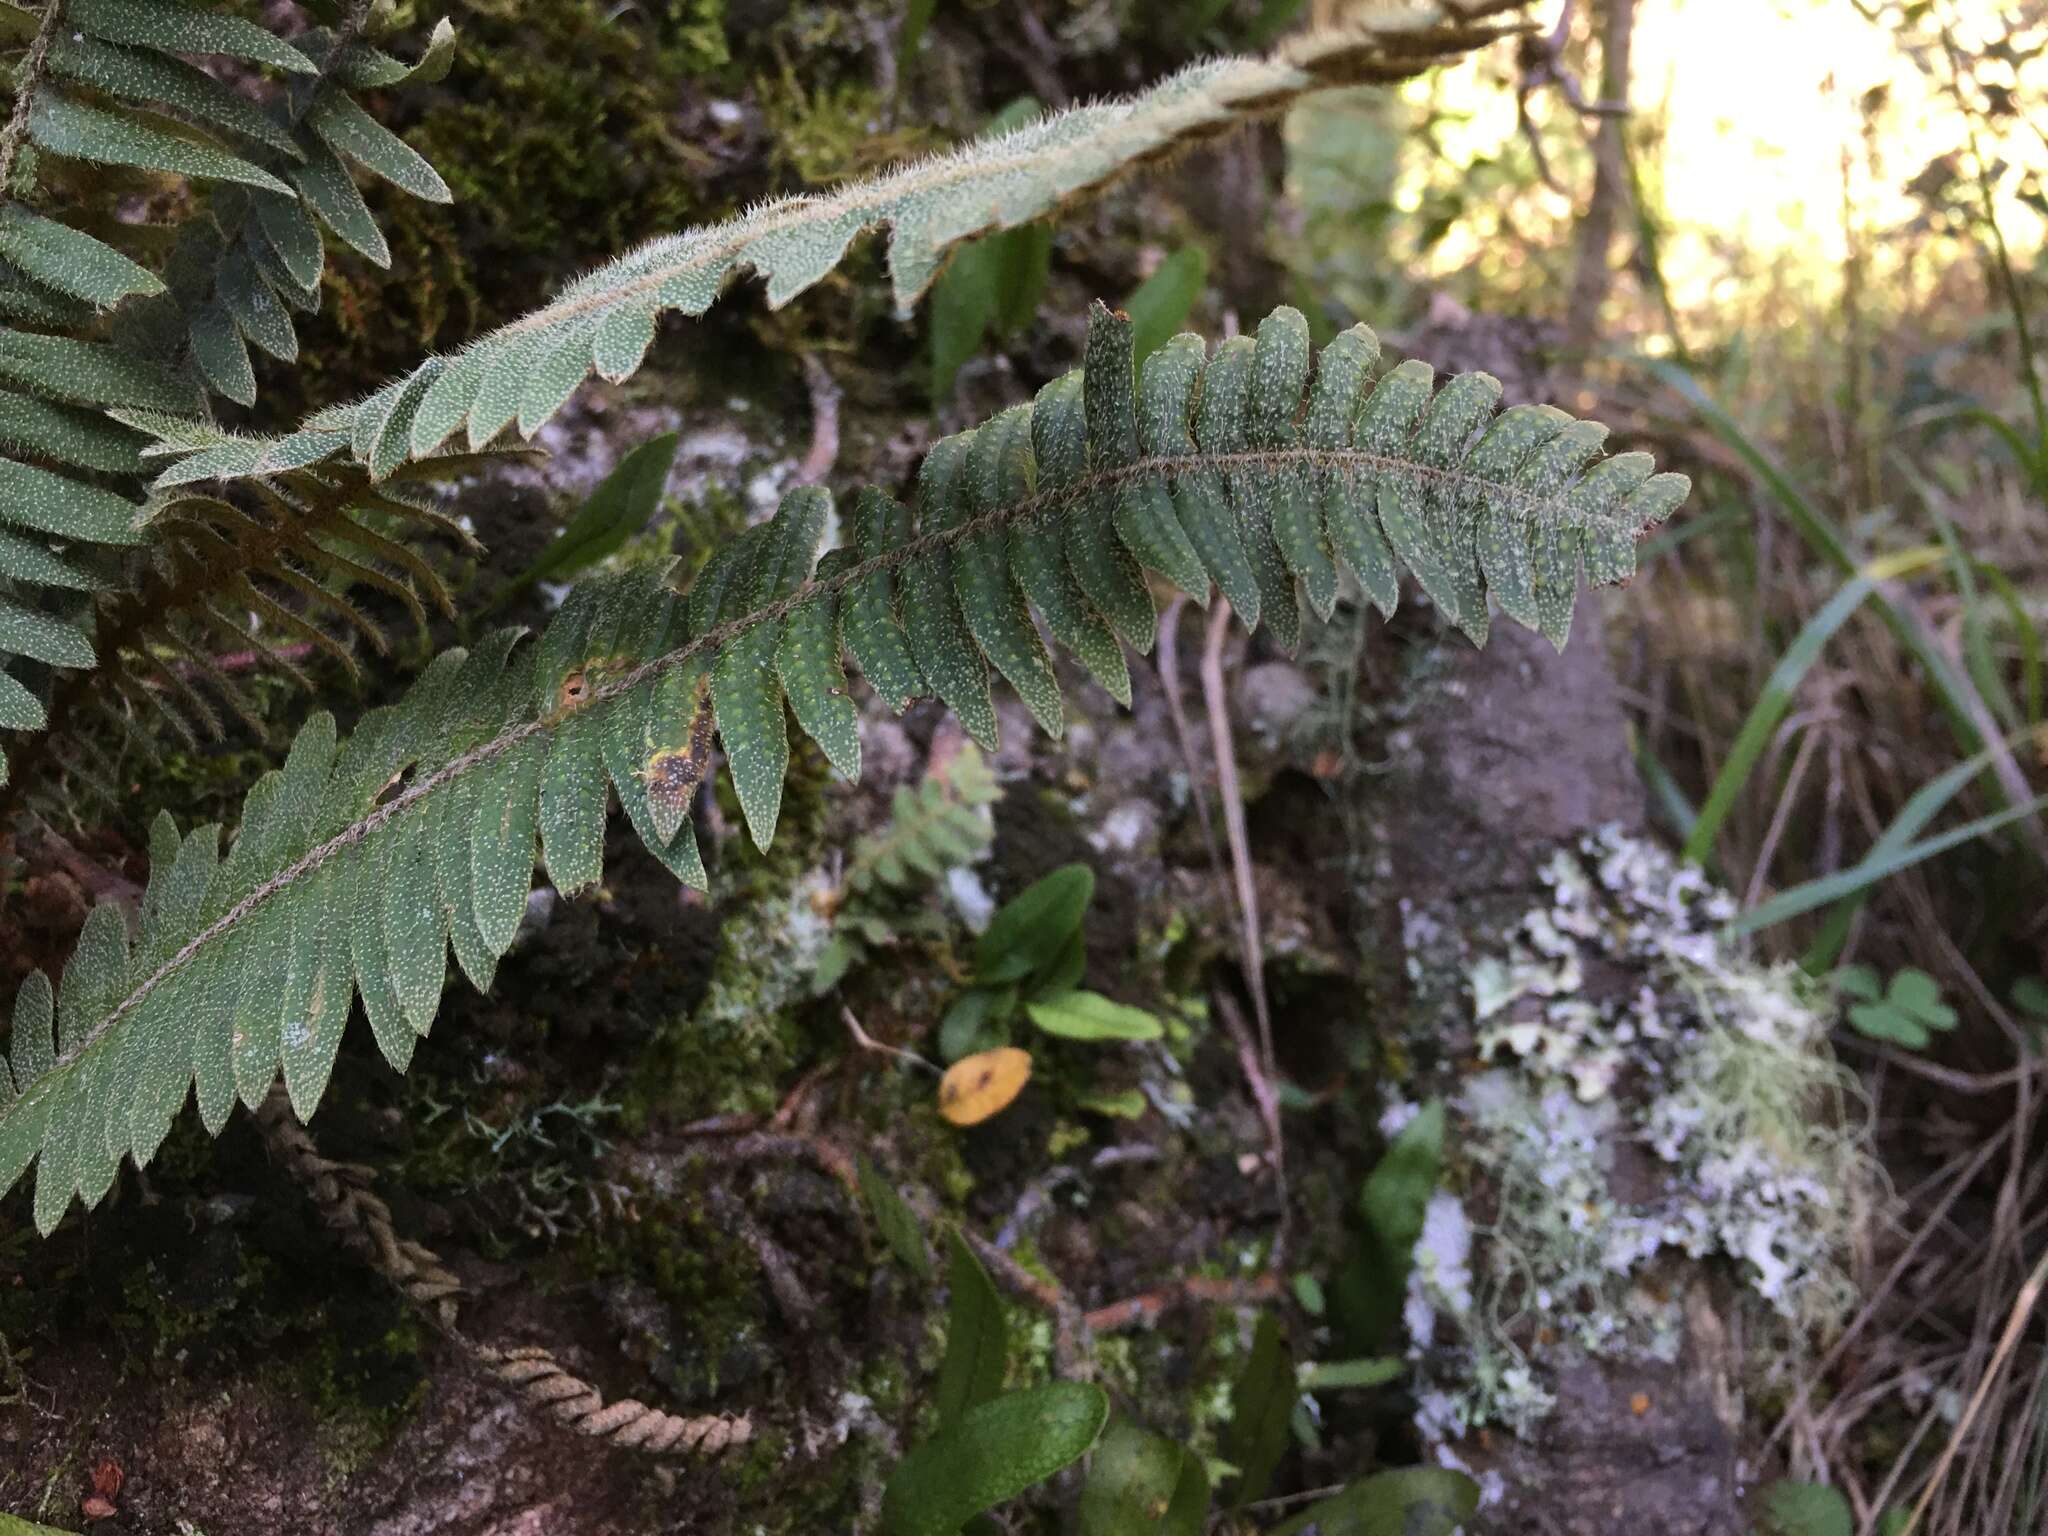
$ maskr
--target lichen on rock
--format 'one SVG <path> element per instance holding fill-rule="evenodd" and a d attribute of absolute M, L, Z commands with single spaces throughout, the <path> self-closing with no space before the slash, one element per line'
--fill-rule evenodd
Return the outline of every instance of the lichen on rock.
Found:
<path fill-rule="evenodd" d="M 1538 869 L 1546 897 L 1464 965 L 1474 1069 L 1446 1089 L 1462 1150 L 1431 1205 L 1415 1253 L 1405 1316 L 1417 1377 L 1419 1430 L 1438 1443 L 1491 1423 L 1525 1435 L 1553 1409 L 1555 1373 L 1574 1357 L 1676 1361 L 1688 1332 L 1686 1288 L 1671 1273 L 1680 1260 L 1703 1263 L 1724 1282 L 1726 1301 L 1767 1345 L 1749 1352 L 1753 1388 L 1843 1322 L 1856 1297 L 1846 1261 L 1876 1184 L 1850 1077 L 1829 1054 L 1826 994 L 1794 967 L 1762 967 L 1742 957 L 1716 931 L 1734 911 L 1730 898 L 1648 839 L 1610 825 L 1557 849 Z M 1422 912 L 1410 913 L 1409 933 L 1443 954 L 1445 933 Z"/>

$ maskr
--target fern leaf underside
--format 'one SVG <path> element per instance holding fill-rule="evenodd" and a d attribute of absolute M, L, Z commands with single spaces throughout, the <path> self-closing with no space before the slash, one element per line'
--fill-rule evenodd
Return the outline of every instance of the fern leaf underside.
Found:
<path fill-rule="evenodd" d="M 281 439 L 215 436 L 205 450 L 168 471 L 161 485 L 271 474 L 279 466 L 346 454 L 378 478 L 462 435 L 474 450 L 510 428 L 530 438 L 593 373 L 618 382 L 640 368 L 662 314 L 702 315 L 739 274 L 760 277 L 770 306 L 783 305 L 833 271 L 863 232 L 888 227 L 888 266 L 898 309 L 908 312 L 958 245 L 988 231 L 1020 227 L 1141 164 L 1335 86 L 1406 79 L 1521 27 L 1484 18 L 1522 9 L 1527 0 L 1478 0 L 1456 7 L 1427 0 L 1395 0 L 1356 22 L 1301 34 L 1269 58 L 1225 58 L 1189 67 L 1136 96 L 1075 108 L 896 171 L 824 193 L 770 202 L 734 220 L 656 239 L 569 284 L 552 302 L 449 356 L 432 358 L 363 400 L 318 413 Z"/>
<path fill-rule="evenodd" d="M 687 813 L 718 735 L 753 837 L 765 847 L 777 821 L 794 717 L 849 777 L 860 767 L 844 664 L 888 681 L 887 703 L 935 693 L 993 747 L 992 671 L 1009 680 L 1049 731 L 1062 727 L 1059 688 L 1039 626 L 1128 698 L 1119 646 L 1152 643 L 1150 579 L 1239 585 L 1247 621 L 1293 632 L 1302 602 L 1327 612 L 1341 566 L 1385 609 L 1405 565 L 1440 609 L 1476 639 L 1486 634 L 1488 601 L 1563 644 L 1579 580 L 1622 581 L 1633 571 L 1635 537 L 1677 507 L 1689 485 L 1637 452 L 1597 459 L 1606 430 L 1539 405 L 1496 411 L 1500 387 L 1484 374 L 1434 381 L 1416 361 L 1369 380 L 1379 344 L 1364 326 L 1336 338 L 1313 364 L 1303 316 L 1285 308 L 1208 357 L 1198 336 L 1178 337 L 1134 372 L 1130 321 L 1096 306 L 1084 368 L 974 431 L 936 444 L 920 472 L 914 513 L 877 489 L 857 498 L 852 547 L 821 556 L 832 498 L 808 487 L 717 555 L 684 595 L 649 568 L 579 586 L 536 640 L 509 630 L 437 658 L 399 704 L 370 712 L 344 744 L 325 713 L 304 726 L 284 766 L 255 785 L 229 853 L 213 825 L 180 836 L 167 816 L 157 819 L 137 940 L 112 904 L 94 910 L 58 992 L 38 973 L 19 992 L 0 1090 L 0 1194 L 38 1157 L 34 1220 L 47 1232 L 77 1195 L 89 1206 L 108 1192 L 123 1157 L 146 1163 L 191 1092 L 207 1127 L 218 1131 L 237 1100 L 255 1106 L 281 1073 L 301 1117 L 318 1105 L 356 996 L 381 1051 L 401 1069 L 438 1011 L 452 948 L 459 970 L 484 989 L 518 929 L 536 864 L 569 893 L 598 881 L 610 794 L 670 870 L 700 887 L 706 878 Z"/>

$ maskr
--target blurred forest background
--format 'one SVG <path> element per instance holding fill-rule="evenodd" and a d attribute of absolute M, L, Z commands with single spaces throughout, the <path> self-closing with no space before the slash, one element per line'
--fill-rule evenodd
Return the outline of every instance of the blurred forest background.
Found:
<path fill-rule="evenodd" d="M 1894 1532 L 1924 1490 L 1923 1531 L 2048 1530 L 2048 1115 L 2048 5 L 1987 0 L 1546 0 L 1527 35 L 1395 88 L 1347 90 L 1129 180 L 1066 216 L 964 251 L 917 315 L 897 317 L 873 247 L 782 310 L 746 292 L 663 334 L 646 375 L 586 394 L 539 438 L 550 457 L 461 492 L 493 549 L 455 578 L 521 622 L 545 616 L 544 587 L 506 588 L 623 455 L 659 431 L 682 434 L 660 515 L 625 551 L 697 562 L 800 478 L 898 483 L 918 452 L 1076 364 L 1088 301 L 1123 303 L 1144 327 L 1224 335 L 1292 302 L 1322 342 L 1359 319 L 1440 368 L 1483 366 L 1694 476 L 1694 500 L 1638 552 L 1640 574 L 1573 640 L 1610 664 L 1622 753 L 1656 839 L 1729 891 L 1742 951 L 1825 999 L 1848 1106 L 1879 1167 L 1847 1247 L 1857 1297 L 1739 1417 L 1747 1483 L 1832 1484 L 1838 1498 L 1765 1529 Z M 1272 1197 L 1233 1170 L 1264 1124 L 1217 1021 L 1247 993 L 1239 910 L 1202 818 L 1203 779 L 1148 681 L 1133 728 L 1106 706 L 1062 747 L 1032 738 L 1013 710 L 983 789 L 938 721 L 875 726 L 873 786 L 793 788 L 786 847 L 755 856 L 714 803 L 715 897 L 694 905 L 628 858 L 602 897 L 549 912 L 488 999 L 445 1021 L 402 1080 L 354 1039 L 315 1133 L 382 1171 L 403 1217 L 464 1258 L 501 1331 L 572 1337 L 629 1391 L 803 1411 L 798 1474 L 765 1457 L 652 1485 L 633 1463 L 561 1448 L 434 1362 L 432 1340 L 369 1276 L 350 1276 L 245 1128 L 215 1146 L 182 1127 L 141 1205 L 70 1223 L 46 1247 L 0 1223 L 0 1508 L 71 1528 L 107 1454 L 133 1530 L 847 1530 L 916 1410 L 907 1385 L 934 1343 L 908 1285 L 850 1250 L 830 1177 L 746 1167 L 705 1132 L 844 1133 L 1087 1307 L 1105 1372 L 1209 1449 L 1248 1342 L 1230 1308 L 1132 1339 L 1128 1306 L 1194 1274 L 1236 1304 Z M 636 242 L 941 148 L 1018 114 L 1135 88 L 1207 53 L 1255 51 L 1350 6 L 1323 0 L 401 0 L 395 19 L 422 32 L 446 10 L 462 39 L 451 75 L 379 113 L 448 180 L 449 207 L 372 197 L 394 251 L 389 272 L 336 256 L 297 368 L 266 371 L 260 428 L 355 394 L 532 307 L 565 279 Z M 1387 1043 L 1403 928 L 1360 823 L 1413 722 L 1402 701 L 1440 642 L 1346 604 L 1298 658 L 1233 639 L 1216 695 L 1257 847 L 1266 967 L 1287 1073 L 1299 1273 L 1336 1251 L 1411 1052 Z M 1091 981 L 1168 1019 L 1195 1103 L 1166 1107 L 1137 1068 L 1067 1061 L 975 1139 L 942 1125 L 916 1072 L 889 1076 L 843 1025 L 933 1056 L 985 908 L 1073 859 L 1099 866 L 1087 933 Z M 99 828 L 11 894 L 11 973 L 63 953 L 100 871 L 134 880 L 154 807 L 218 818 L 272 757 L 246 740 L 137 786 L 132 824 Z M 823 981 L 813 919 L 840 911 L 859 838 L 885 835 L 897 786 L 983 811 L 995 857 L 838 942 Z M 1413 1403 L 1394 1399 L 1303 1424 L 1278 1498 L 1414 1454 Z M 1199 622 L 1179 638 L 1188 709 L 1202 712 Z M 1322 1297 L 1287 1280 L 1284 1300 L 1313 1337 Z M 1520 1530 L 1580 1530 L 1564 1494 Z M 1092 1215 L 1058 1189 L 1110 1178 L 1123 1159 Z M 280 729 L 305 707 L 264 693 Z M 1059 1353 L 1043 1315 L 1034 1366 Z"/>

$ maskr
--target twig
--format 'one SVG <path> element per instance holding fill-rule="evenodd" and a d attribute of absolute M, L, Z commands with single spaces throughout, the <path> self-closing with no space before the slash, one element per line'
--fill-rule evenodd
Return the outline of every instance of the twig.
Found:
<path fill-rule="evenodd" d="M 1262 1069 L 1235 1000 L 1223 987 L 1211 989 L 1214 1006 L 1237 1047 L 1240 1065 L 1257 1108 L 1268 1142 L 1268 1155 L 1278 1188 L 1279 1217 L 1269 1261 L 1278 1264 L 1286 1251 L 1291 1212 L 1278 1098 L 1271 1078 Z"/>
<path fill-rule="evenodd" d="M 37 88 L 46 69 L 48 53 L 62 24 L 63 0 L 50 0 L 16 78 L 13 109 L 4 127 L 0 127 L 0 203 L 9 200 L 14 164 L 29 127 Z"/>
<path fill-rule="evenodd" d="M 944 1076 L 940 1068 L 913 1052 L 877 1041 L 867 1034 L 849 1007 L 842 1007 L 842 1019 L 857 1045 L 862 1049 L 890 1056 L 937 1075 Z"/>
<path fill-rule="evenodd" d="M 820 482 L 833 470 L 840 448 L 840 408 L 842 392 L 816 353 L 806 352 L 801 358 L 812 409 L 812 436 L 809 449 L 793 475 L 795 485 L 812 485 Z"/>
<path fill-rule="evenodd" d="M 1178 622 L 1189 598 L 1176 592 L 1161 614 L 1157 634 L 1157 668 L 1170 719 L 1179 745 L 1209 862 L 1220 882 L 1226 876 L 1209 809 L 1207 789 L 1180 690 L 1178 648 Z M 1235 891 L 1230 894 L 1235 913 Z"/>
<path fill-rule="evenodd" d="M 1194 1304 L 1253 1306 L 1276 1300 L 1282 1293 L 1278 1276 L 1268 1273 L 1247 1281 L 1240 1281 L 1197 1276 L 1092 1310 L 1083 1316 L 1088 1328 L 1099 1334 L 1130 1328 L 1155 1326 L 1166 1313 L 1179 1306 Z"/>
<path fill-rule="evenodd" d="M 1864 1301 L 1862 1307 L 1806 1378 L 1795 1383 L 1794 1401 L 1765 1444 L 1773 1445 L 1792 1423 L 1795 1411 L 1806 1407 L 1809 1383 L 1825 1378 L 1866 1326 L 1877 1317 L 1877 1310 L 1907 1270 L 1917 1253 L 1943 1222 L 1950 1208 L 1968 1187 L 2013 1129 L 2010 1122 L 1972 1154 L 1967 1165 L 1954 1179 L 1929 1216 Z"/>
<path fill-rule="evenodd" d="M 296 642 L 278 647 L 273 651 L 247 650 L 217 655 L 210 658 L 212 667 L 221 672 L 231 674 L 254 670 L 267 662 L 295 662 L 307 659 L 313 654 L 314 648 L 310 642 Z"/>
<path fill-rule="evenodd" d="M 1912 1536 L 1939 1489 L 1982 1408 L 1993 1382 L 1998 1378 L 2018 1344 L 2033 1309 L 2048 1281 L 2048 1251 L 2044 1251 L 2016 1298 L 1992 1359 L 1979 1381 L 1927 1485 L 1916 1502 L 1898 1536 Z"/>
<path fill-rule="evenodd" d="M 1984 1094 L 2008 1088 L 2048 1070 L 2048 1057 L 2039 1057 L 2014 1067 L 1991 1073 L 1967 1073 L 1935 1063 L 1916 1053 L 1844 1035 L 1844 1043 L 1873 1052 L 1889 1066 L 1965 1094 Z"/>
<path fill-rule="evenodd" d="M 1269 1076 L 1276 1075 L 1276 1059 L 1264 976 L 1260 918 L 1241 789 L 1237 773 L 1227 694 L 1223 676 L 1222 651 L 1233 609 L 1219 594 L 1212 609 L 1200 671 L 1222 809 L 1238 899 L 1241 955 L 1259 1029 L 1261 1067 Z"/>
<path fill-rule="evenodd" d="M 1809 724 L 1804 732 L 1755 859 L 1748 888 L 1743 901 L 1744 910 L 1753 909 L 1761 900 L 1766 879 L 1780 842 L 1789 824 L 1796 799 L 1821 740 L 1821 727 L 1817 724 Z M 1785 729 L 1791 729 L 1794 723 L 1789 721 Z"/>

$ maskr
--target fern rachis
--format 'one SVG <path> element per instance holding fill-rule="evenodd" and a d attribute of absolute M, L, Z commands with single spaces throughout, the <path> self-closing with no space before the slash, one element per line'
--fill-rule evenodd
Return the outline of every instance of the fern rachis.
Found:
<path fill-rule="evenodd" d="M 325 713 L 303 728 L 286 763 L 251 790 L 240 833 L 223 859 L 216 827 L 182 837 L 160 816 L 137 943 L 113 907 L 95 909 L 58 993 L 37 975 L 16 999 L 11 1070 L 0 1076 L 0 1191 L 39 1156 L 35 1219 L 47 1231 L 77 1193 L 90 1205 L 110 1188 L 122 1157 L 149 1160 L 190 1090 L 212 1130 L 238 1100 L 258 1105 L 280 1072 L 302 1117 L 318 1103 L 356 995 L 383 1053 L 401 1068 L 438 1010 L 449 954 L 483 988 L 515 932 L 537 862 L 564 892 L 598 880 L 608 799 L 614 792 L 645 843 L 683 880 L 705 882 L 686 808 L 715 726 L 752 836 L 765 847 L 779 815 L 791 713 L 841 767 L 858 771 L 842 656 L 888 677 L 886 702 L 934 691 L 991 746 L 990 666 L 1018 687 L 1048 730 L 1061 728 L 1058 688 L 1033 615 L 1100 673 L 1123 638 L 1148 644 L 1150 625 L 1113 622 L 1094 594 L 1122 600 L 1131 573 L 1186 577 L 1204 602 L 1216 570 L 1241 584 L 1259 546 L 1288 563 L 1258 585 L 1261 622 L 1297 627 L 1297 589 L 1319 608 L 1313 569 L 1340 559 L 1373 591 L 1368 565 L 1397 557 L 1468 634 L 1484 635 L 1487 597 L 1563 644 L 1579 577 L 1619 581 L 1632 571 L 1634 537 L 1682 501 L 1687 482 L 1627 453 L 1592 464 L 1605 430 L 1532 405 L 1493 415 L 1499 386 L 1476 374 L 1433 388 L 1424 365 L 1406 362 L 1366 388 L 1378 343 L 1361 326 L 1324 349 L 1311 381 L 1305 321 L 1288 309 L 1205 360 L 1198 339 L 1179 339 L 1133 372 L 1129 322 L 1097 306 L 1085 369 L 977 430 L 937 444 L 920 473 L 915 517 L 878 490 L 861 495 L 853 549 L 819 558 L 830 495 L 807 487 L 717 556 L 684 596 L 647 568 L 580 586 L 533 643 L 508 630 L 437 659 L 399 704 L 370 712 L 344 744 Z"/>

